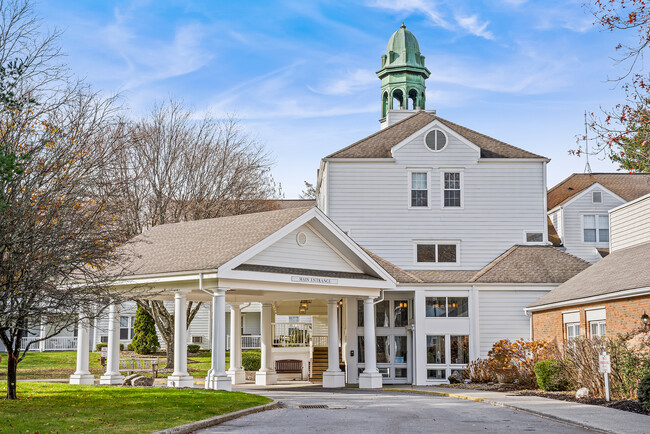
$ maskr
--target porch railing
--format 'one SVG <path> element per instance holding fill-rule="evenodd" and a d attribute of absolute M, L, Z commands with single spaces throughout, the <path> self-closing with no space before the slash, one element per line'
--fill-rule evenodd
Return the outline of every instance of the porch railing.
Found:
<path fill-rule="evenodd" d="M 21 342 L 21 346 L 20 350 L 23 351 L 26 349 L 28 344 L 40 338 L 36 337 L 23 337 Z M 36 344 L 31 345 L 29 349 L 31 351 L 38 351 L 39 349 L 39 343 L 34 343 Z"/>
<path fill-rule="evenodd" d="M 77 337 L 52 337 L 43 341 L 32 344 L 29 349 L 31 351 L 75 351 L 77 348 Z M 29 343 L 40 339 L 39 337 L 26 337 L 22 339 L 21 350 L 25 350 L 25 349 Z"/>
<path fill-rule="evenodd" d="M 311 324 L 307 323 L 272 323 L 273 337 L 273 347 L 305 347 L 310 345 L 311 335 Z"/>
<path fill-rule="evenodd" d="M 316 347 L 327 347 L 328 345 L 328 336 L 313 336 L 313 346 Z"/>
<path fill-rule="evenodd" d="M 261 342 L 260 344 L 261 335 L 241 335 L 241 346 L 242 350 L 259 349 L 261 348 Z M 230 335 L 226 335 L 226 350 L 230 350 Z"/>

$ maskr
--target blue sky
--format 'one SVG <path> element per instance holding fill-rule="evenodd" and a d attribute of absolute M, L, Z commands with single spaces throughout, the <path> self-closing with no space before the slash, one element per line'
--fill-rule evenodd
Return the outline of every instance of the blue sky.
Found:
<path fill-rule="evenodd" d="M 182 99 L 199 112 L 222 116 L 229 113 L 241 118 L 249 132 L 267 145 L 275 160 L 274 177 L 281 182 L 287 198 L 297 197 L 303 187 L 303 180 L 314 181 L 320 158 L 378 130 L 380 111 L 380 81 L 375 75 L 390 36 L 404 22 L 417 38 L 432 76 L 427 81 L 427 109 L 435 109 L 442 117 L 552 159 L 548 169 L 549 187 L 584 167 L 584 160 L 567 155 L 575 145 L 575 136 L 584 130 L 583 110 L 595 111 L 615 104 L 622 94 L 608 79 L 622 70 L 612 61 L 619 38 L 592 25 L 593 18 L 579 1 L 534 0 L 452 1 L 433 0 L 261 1 L 135 1 L 49 0 L 38 3 L 36 8 L 48 27 L 56 26 L 65 31 L 61 42 L 73 72 L 105 92 L 121 92 L 134 117 L 147 112 L 155 102 L 171 97 Z M 593 171 L 615 171 L 611 162 L 591 160 Z"/>

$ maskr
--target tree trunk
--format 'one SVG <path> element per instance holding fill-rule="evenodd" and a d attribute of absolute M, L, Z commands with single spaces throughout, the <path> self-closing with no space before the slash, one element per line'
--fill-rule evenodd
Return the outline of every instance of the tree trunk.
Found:
<path fill-rule="evenodd" d="M 16 384 L 17 380 L 17 368 L 20 351 L 18 350 L 14 350 L 10 351 L 8 347 L 7 349 L 8 353 L 7 354 L 8 359 L 7 362 L 7 392 L 6 399 L 10 400 L 14 400 L 18 399 L 17 396 Z"/>
<path fill-rule="evenodd" d="M 174 343 L 172 338 L 167 344 L 167 349 L 166 353 L 167 361 L 167 368 L 169 368 L 173 369 L 174 367 Z"/>

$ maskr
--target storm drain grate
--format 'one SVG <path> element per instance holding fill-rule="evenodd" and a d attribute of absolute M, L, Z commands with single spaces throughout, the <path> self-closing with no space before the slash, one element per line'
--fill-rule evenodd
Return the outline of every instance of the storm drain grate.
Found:
<path fill-rule="evenodd" d="M 303 404 L 299 405 L 299 408 L 304 409 L 326 409 L 330 408 L 326 405 L 320 404 Z"/>

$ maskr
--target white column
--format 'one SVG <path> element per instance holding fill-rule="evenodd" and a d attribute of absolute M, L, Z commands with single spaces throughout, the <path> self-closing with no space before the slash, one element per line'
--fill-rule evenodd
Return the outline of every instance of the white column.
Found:
<path fill-rule="evenodd" d="M 271 353 L 272 349 L 272 303 L 262 303 L 261 322 L 261 365 L 260 369 L 256 374 L 256 385 L 271 385 L 277 383 L 277 374 L 273 366 Z"/>
<path fill-rule="evenodd" d="M 231 304 L 230 319 L 230 367 L 228 371 L 228 375 L 232 380 L 232 384 L 241 384 L 245 383 L 245 372 L 242 367 L 241 348 L 241 306 L 238 304 Z"/>
<path fill-rule="evenodd" d="M 364 302 L 364 337 L 365 359 L 365 367 L 364 371 L 359 378 L 359 388 L 382 388 L 382 376 L 378 371 L 376 365 L 376 348 L 375 325 L 374 298 L 368 297 Z"/>
<path fill-rule="evenodd" d="M 120 345 L 120 338 L 119 334 L 120 330 L 120 305 L 117 303 L 112 303 L 109 307 L 108 330 L 108 350 L 106 372 L 100 378 L 100 384 L 110 385 L 121 384 L 123 380 L 123 376 L 119 373 Z"/>
<path fill-rule="evenodd" d="M 193 386 L 193 377 L 188 374 L 187 369 L 187 322 L 186 313 L 187 305 L 185 292 L 181 291 L 175 292 L 174 317 L 174 372 L 168 378 L 168 387 L 180 388 Z"/>
<path fill-rule="evenodd" d="M 205 380 L 205 389 L 224 390 L 230 391 L 232 383 L 230 377 L 226 375 L 225 362 L 225 354 L 226 350 L 225 339 L 225 297 L 226 289 L 220 288 L 213 291 L 212 312 L 213 316 L 212 321 L 212 339 L 211 368 Z"/>
<path fill-rule="evenodd" d="M 344 372 L 340 371 L 339 362 L 338 332 L 337 299 L 330 299 L 328 302 L 328 369 L 323 374 L 323 388 L 330 388 L 345 387 L 345 377 Z"/>
<path fill-rule="evenodd" d="M 89 335 L 90 323 L 87 317 L 86 319 L 83 313 L 79 313 L 79 318 L 77 338 L 77 360 L 76 371 L 70 378 L 70 384 L 94 384 L 94 377 L 89 370 Z"/>

